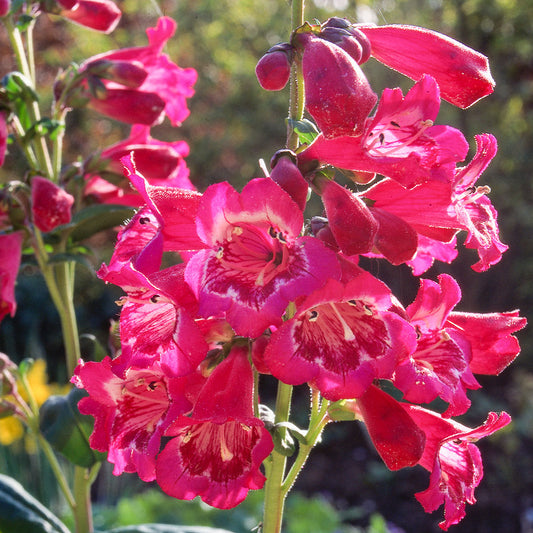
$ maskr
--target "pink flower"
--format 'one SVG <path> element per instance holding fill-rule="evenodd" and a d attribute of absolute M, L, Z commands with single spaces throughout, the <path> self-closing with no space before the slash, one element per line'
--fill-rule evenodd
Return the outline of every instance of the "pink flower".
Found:
<path fill-rule="evenodd" d="M 0 166 L 3 165 L 6 152 L 8 134 L 6 121 L 6 117 L 4 112 L 0 112 Z"/>
<path fill-rule="evenodd" d="M 367 429 L 373 444 L 386 465 L 392 471 L 416 465 L 422 457 L 426 439 L 424 432 L 416 424 L 399 402 L 375 385 L 371 385 L 363 395 L 357 399 L 355 412 L 359 414 Z"/>
<path fill-rule="evenodd" d="M 56 0 L 59 5 L 59 15 L 71 21 L 94 30 L 106 33 L 110 33 L 115 29 L 119 22 L 121 17 L 121 11 L 112 0 Z M 56 13 L 57 9 L 52 8 L 50 12 Z M 46 11 L 47 2 L 43 2 L 45 9 Z"/>
<path fill-rule="evenodd" d="M 92 448 L 104 452 L 108 452 L 108 460 L 115 465 L 113 473 L 119 475 L 124 472 L 137 472 L 143 481 L 152 481 L 155 477 L 155 457 L 159 451 L 162 434 L 180 414 L 188 412 L 192 406 L 192 397 L 196 382 L 200 379 L 196 374 L 183 378 L 173 378 L 166 375 L 156 361 L 143 367 L 134 366 L 128 367 L 121 377 L 115 374 L 115 362 L 108 357 L 100 362 L 80 362 L 71 381 L 78 387 L 86 389 L 90 395 L 79 402 L 80 413 L 91 415 L 95 418 L 95 426 L 89 441 Z"/>
<path fill-rule="evenodd" d="M 261 421 L 253 416 L 253 374 L 248 358 L 248 347 L 235 345 L 226 359 L 215 368 L 200 393 L 190 417 L 181 416 L 164 434 L 171 439 L 157 458 L 157 481 L 164 492 L 179 499 L 190 500 L 197 496 L 210 505 L 222 509 L 233 508 L 244 500 L 249 490 L 261 489 L 266 479 L 260 471 L 261 464 L 274 448 L 272 438 Z"/>
<path fill-rule="evenodd" d="M 354 59 L 340 47 L 330 42 L 310 34 L 298 34 L 303 48 L 302 66 L 305 85 L 305 102 L 308 112 L 312 115 L 325 138 L 360 134 L 367 116 L 373 108 L 377 99 L 360 67 Z"/>
<path fill-rule="evenodd" d="M 458 284 L 449 276 L 444 274 L 439 277 L 439 284 L 428 280 L 422 280 L 419 292 L 415 300 L 406 310 L 412 324 L 418 332 L 417 349 L 407 358 L 401 361 L 395 373 L 394 384 L 404 393 L 404 397 L 407 401 L 417 403 L 429 403 L 438 396 L 450 404 L 443 416 L 447 417 L 461 415 L 469 408 L 470 402 L 466 395 L 466 389 L 476 389 L 481 387 L 475 379 L 469 366 L 471 359 L 471 345 L 459 329 L 446 327 L 446 321 L 451 311 L 460 300 L 461 294 Z"/>
<path fill-rule="evenodd" d="M 427 73 L 435 78 L 441 90 L 442 98 L 462 108 L 466 108 L 493 91 L 495 83 L 491 75 L 487 57 L 457 41 L 439 33 L 427 29 L 405 25 L 396 25 L 376 26 L 356 25 L 355 27 L 367 37 L 371 44 L 371 55 L 379 61 L 416 81 Z"/>
<path fill-rule="evenodd" d="M 460 131 L 451 127 L 433 125 L 439 109 L 440 101 L 439 90 L 432 76 L 423 76 L 404 97 L 400 89 L 385 89 L 374 116 L 367 119 L 358 135 L 332 131 L 329 136 L 319 135 L 311 145 L 299 155 L 300 164 L 314 159 L 347 170 L 382 174 L 409 188 L 431 179 L 437 178 L 445 181 L 452 179 L 456 161 L 463 161 L 468 151 L 468 144 Z"/>
<path fill-rule="evenodd" d="M 157 27 L 147 29 L 149 45 L 142 47 L 128 48 L 112 51 L 92 57 L 83 64 L 80 70 L 90 70 L 92 64 L 99 64 L 103 61 L 110 62 L 128 62 L 142 66 L 147 73 L 145 80 L 134 90 L 123 89 L 113 81 L 101 80 L 108 92 L 102 100 L 91 99 L 91 106 L 113 118 L 129 123 L 150 125 L 159 122 L 159 115 L 164 111 L 173 126 L 179 126 L 190 114 L 185 100 L 194 94 L 193 86 L 197 78 L 197 72 L 191 68 L 184 69 L 170 61 L 169 57 L 162 52 L 165 45 L 175 32 L 177 26 L 174 20 L 168 17 L 162 17 L 158 20 Z M 138 120 L 134 117 L 138 106 L 144 106 L 146 116 L 144 120 Z M 131 102 L 121 103 L 121 98 L 129 96 L 131 91 Z M 120 109 L 120 119 L 117 108 L 115 115 L 110 114 L 113 110 L 113 105 Z M 151 97 L 153 110 L 151 116 L 149 102 Z M 135 93 L 138 93 L 139 101 L 135 104 Z M 110 101 L 116 91 L 117 97 Z M 132 115 L 128 117 L 128 106 Z"/>
<path fill-rule="evenodd" d="M 296 385 L 307 382 L 319 390 L 325 398 L 332 400 L 359 397 L 366 391 L 374 379 L 391 377 L 398 361 L 407 356 L 416 346 L 416 337 L 414 329 L 395 313 L 388 311 L 391 306 L 391 294 L 387 287 L 368 273 L 359 269 L 357 274 L 345 283 L 330 279 L 324 287 L 297 301 L 295 316 L 287 321 L 272 334 L 271 340 L 265 351 L 264 360 L 273 375 L 285 383 Z"/>
<path fill-rule="evenodd" d="M 226 318 L 238 335 L 257 337 L 270 325 L 279 325 L 285 309 L 290 301 L 321 286 L 331 277 L 339 277 L 339 268 L 335 254 L 324 247 L 322 243 L 311 237 L 299 237 L 303 223 L 303 214 L 287 193 L 269 178 L 257 178 L 249 182 L 239 195 L 228 183 L 221 183 L 210 186 L 201 199 L 196 221 L 198 235 L 207 247 L 193 256 L 188 262 L 185 277 L 199 299 L 201 316 L 217 315 L 226 312 Z"/>
<path fill-rule="evenodd" d="M 0 322 L 8 314 L 14 316 L 16 310 L 15 285 L 20 264 L 23 238 L 23 232 L 13 232 L 15 233 L 0 234 Z"/>
<path fill-rule="evenodd" d="M 410 417 L 426 435 L 426 444 L 419 464 L 431 473 L 429 488 L 415 495 L 427 513 L 432 512 L 444 503 L 444 520 L 438 525 L 444 530 L 461 521 L 465 514 L 465 503 L 473 504 L 476 502 L 474 491 L 483 477 L 483 467 L 479 450 L 473 443 L 483 437 L 490 435 L 510 423 L 511 419 L 507 412 L 498 413 L 490 412 L 487 419 L 482 425 L 472 429 L 449 419 L 444 419 L 435 413 L 416 406 L 403 404 Z"/>
<path fill-rule="evenodd" d="M 120 357 L 121 363 L 114 362 L 118 372 L 131 365 L 145 365 L 151 361 L 159 361 L 162 369 L 168 376 L 180 377 L 192 373 L 207 354 L 208 346 L 199 327 L 194 320 L 198 305 L 190 289 L 184 280 L 184 264 L 179 264 L 154 273 L 145 277 L 136 272 L 123 269 L 120 277 L 115 275 L 115 283 L 119 284 L 122 277 L 127 285 L 127 296 L 121 299 L 120 330 L 122 353 Z M 138 281 L 135 287 L 135 277 Z"/>
<path fill-rule="evenodd" d="M 41 231 L 46 232 L 53 230 L 60 225 L 69 223 L 71 219 L 71 210 L 75 198 L 63 189 L 48 179 L 40 176 L 34 176 L 31 181 L 33 222 Z"/>
<path fill-rule="evenodd" d="M 417 403 L 429 403 L 438 396 L 450 404 L 443 417 L 462 415 L 469 408 L 470 402 L 466 396 L 466 389 L 476 389 L 480 387 L 472 373 L 498 374 L 519 354 L 519 344 L 512 334 L 525 326 L 527 320 L 518 316 L 518 312 L 484 314 L 460 313 L 452 311 L 461 298 L 460 286 L 449 276 L 443 273 L 439 278 L 439 284 L 429 280 L 422 280 L 416 299 L 406 310 L 411 323 L 416 329 L 418 334 L 417 349 L 407 358 L 400 362 L 394 377 L 394 383 L 403 393 L 407 401 Z"/>
<path fill-rule="evenodd" d="M 480 260 L 471 267 L 476 271 L 485 271 L 492 265 L 500 261 L 502 254 L 509 248 L 499 240 L 499 230 L 497 222 L 497 213 L 486 195 L 491 190 L 486 186 L 475 187 L 476 181 L 487 167 L 497 151 L 497 141 L 490 133 L 475 136 L 477 148 L 476 154 L 467 166 L 457 169 L 454 182 L 454 203 L 458 219 L 461 225 L 468 233 L 465 243 L 466 248 L 477 249 Z"/>
<path fill-rule="evenodd" d="M 189 179 L 189 172 L 184 159 L 189 154 L 189 148 L 186 142 L 182 141 L 170 142 L 158 141 L 150 136 L 150 127 L 137 124 L 132 127 L 128 138 L 104 150 L 100 157 L 108 166 L 104 169 L 120 176 L 123 172 L 122 158 L 132 154 L 135 160 L 135 166 L 151 185 L 160 186 L 172 186 L 180 188 L 193 190 L 195 189 Z M 99 202 L 137 206 L 143 203 L 141 197 L 133 191 L 128 183 L 128 187 L 118 186 L 113 184 L 96 174 L 86 175 L 87 183 L 84 194 L 95 196 Z"/>

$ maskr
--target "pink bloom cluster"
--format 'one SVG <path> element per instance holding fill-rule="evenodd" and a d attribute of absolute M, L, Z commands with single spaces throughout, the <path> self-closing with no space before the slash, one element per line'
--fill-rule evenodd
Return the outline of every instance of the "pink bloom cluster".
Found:
<path fill-rule="evenodd" d="M 474 185 L 496 152 L 496 141 L 489 133 L 476 136 L 477 152 L 469 163 L 463 164 L 469 147 L 460 130 L 434 124 L 442 97 L 464 108 L 491 92 L 493 83 L 484 57 L 463 45 L 428 30 L 404 26 L 356 27 L 338 18 L 321 25 L 296 32 L 293 42 L 270 52 L 258 65 L 258 76 L 266 88 L 281 88 L 291 61 L 302 61 L 307 107 L 321 133 L 297 155 L 283 152 L 273 159 L 271 176 L 250 180 L 239 193 L 228 183 L 213 184 L 202 194 L 183 184 L 146 179 L 151 173 L 163 181 L 176 167 L 151 165 L 145 142 L 123 144 L 108 151 L 114 161 L 128 148 L 134 155 L 121 158 L 127 177 L 145 203 L 121 230 L 112 258 L 98 273 L 102 280 L 122 287 L 119 355 L 99 362 L 80 362 L 72 381 L 90 394 L 80 402 L 80 410 L 96 418 L 90 445 L 108 453 L 116 474 L 136 471 L 144 481 L 155 480 L 167 494 L 186 500 L 199 496 L 210 505 L 227 509 L 241 503 L 249 490 L 261 488 L 265 480 L 260 467 L 275 445 L 257 410 L 253 370 L 292 385 L 307 384 L 330 402 L 346 401 L 364 424 L 384 462 L 392 470 L 419 464 L 430 472 L 429 488 L 416 496 L 428 513 L 445 505 L 444 530 L 462 519 L 482 476 L 481 456 L 474 442 L 510 423 L 507 413 L 491 413 L 478 428 L 468 428 L 450 419 L 469 410 L 468 390 L 480 388 L 475 374 L 499 374 L 520 352 L 514 333 L 526 325 L 517 312 L 480 314 L 456 311 L 462 292 L 452 277 L 443 273 L 436 281 L 422 278 L 416 299 L 404 308 L 386 284 L 359 266 L 360 255 L 383 258 L 395 265 L 408 263 L 417 275 L 427 271 L 435 258 L 449 263 L 456 255 L 456 233 L 466 231 L 466 246 L 479 251 L 474 270 L 487 270 L 507 248 L 499 239 L 496 212 L 486 195 L 488 187 Z M 404 96 L 399 89 L 385 89 L 379 101 L 359 64 L 371 56 L 415 79 L 414 87 Z M 325 176 L 323 166 L 352 170 L 367 190 L 355 193 Z M 321 197 L 325 211 L 306 225 L 303 212 L 309 188 Z M 421 407 L 438 398 L 449 405 L 443 414 Z M 386 380 L 404 396 L 400 402 L 379 387 Z M 162 258 L 165 252 L 179 253 L 182 262 L 169 266 Z M 145 131 L 134 125 L 134 136 Z"/>

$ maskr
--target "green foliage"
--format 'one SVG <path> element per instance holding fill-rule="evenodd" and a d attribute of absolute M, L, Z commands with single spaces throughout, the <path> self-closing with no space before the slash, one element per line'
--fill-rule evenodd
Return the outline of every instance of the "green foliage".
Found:
<path fill-rule="evenodd" d="M 91 448 L 88 441 L 94 426 L 94 418 L 80 413 L 77 406 L 80 399 L 89 394 L 83 390 L 75 388 L 66 396 L 50 396 L 40 408 L 40 429 L 44 436 L 53 447 L 75 465 L 88 468 L 105 459 L 105 455 Z"/>
<path fill-rule="evenodd" d="M 64 524 L 44 506 L 24 489 L 21 484 L 16 481 L 12 478 L 0 474 L 0 533 L 70 533 Z"/>

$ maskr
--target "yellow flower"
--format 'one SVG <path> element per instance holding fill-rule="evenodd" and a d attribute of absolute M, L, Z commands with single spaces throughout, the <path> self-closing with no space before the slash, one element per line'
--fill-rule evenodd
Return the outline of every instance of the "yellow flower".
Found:
<path fill-rule="evenodd" d="M 46 364 L 43 359 L 38 359 L 33 364 L 27 375 L 27 381 L 33 396 L 38 406 L 42 405 L 48 397 L 54 394 L 66 394 L 70 388 L 70 385 L 49 384 L 47 379 Z M 0 420 L 0 444 L 5 445 L 9 445 L 18 440 L 24 436 L 24 427 L 20 420 L 13 416 L 11 416 Z M 16 384 L 19 392 L 26 402 L 28 399 L 23 386 L 19 383 Z"/>

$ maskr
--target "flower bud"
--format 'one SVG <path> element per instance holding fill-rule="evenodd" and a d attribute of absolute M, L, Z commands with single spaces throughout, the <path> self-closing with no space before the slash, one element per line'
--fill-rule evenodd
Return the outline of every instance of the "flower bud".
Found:
<path fill-rule="evenodd" d="M 377 96 L 372 90 L 362 70 L 353 58 L 341 48 L 321 38 L 308 34 L 299 38 L 304 44 L 304 49 L 302 62 L 305 87 L 306 108 L 315 120 L 325 137 L 354 136 L 361 133 L 365 121 L 377 101 Z"/>
<path fill-rule="evenodd" d="M 63 224 L 69 223 L 71 219 L 71 208 L 74 202 L 74 197 L 48 179 L 36 175 L 32 180 L 32 209 L 34 225 L 44 232 L 50 231 Z"/>
<path fill-rule="evenodd" d="M 291 69 L 291 65 L 293 57 L 293 47 L 288 43 L 281 43 L 270 48 L 264 56 L 258 62 L 255 70 L 258 81 L 263 89 L 271 91 L 278 91 L 284 88 L 289 80 Z"/>
<path fill-rule="evenodd" d="M 317 238 L 330 248 L 336 251 L 340 250 L 338 245 L 332 232 L 328 222 L 327 218 L 322 217 L 318 216 L 311 217 L 311 230 L 314 237 Z"/>
<path fill-rule="evenodd" d="M 98 77 L 110 80 L 130 88 L 139 88 L 148 76 L 148 72 L 143 66 L 141 62 L 133 60 L 127 61 L 101 59 L 90 62 L 85 65 L 84 72 Z"/>
<path fill-rule="evenodd" d="M 275 182 L 284 190 L 288 193 L 302 211 L 304 210 L 306 205 L 309 185 L 296 165 L 296 156 L 290 150 L 280 150 L 272 157 L 271 164 L 272 171 L 269 177 Z"/>
<path fill-rule="evenodd" d="M 332 17 L 325 22 L 320 33 L 320 37 L 340 46 L 359 64 L 365 63 L 369 58 L 371 54 L 371 43 L 364 33 L 355 27 L 348 19 L 337 17 Z"/>
<path fill-rule="evenodd" d="M 363 201 L 347 189 L 333 181 L 323 177 L 317 177 L 313 184 L 321 195 L 331 231 L 341 251 L 348 255 L 366 254 L 372 250 L 378 229 L 378 224 L 368 208 Z"/>
<path fill-rule="evenodd" d="M 9 0 L 0 0 L 0 17 L 4 17 L 9 13 L 11 5 L 11 1 Z"/>

